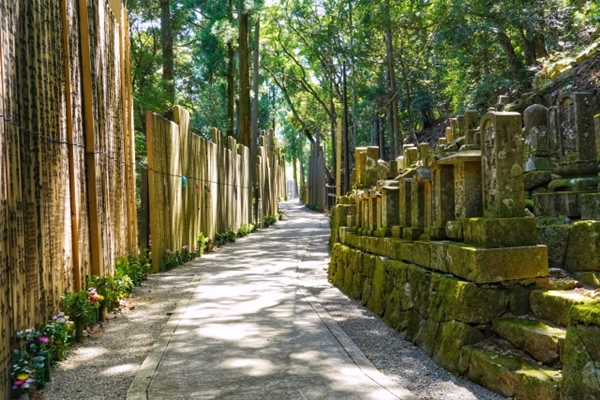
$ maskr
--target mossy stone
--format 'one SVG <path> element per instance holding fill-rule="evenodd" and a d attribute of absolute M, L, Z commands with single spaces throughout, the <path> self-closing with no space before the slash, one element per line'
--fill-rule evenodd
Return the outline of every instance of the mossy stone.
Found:
<path fill-rule="evenodd" d="M 435 342 L 437 335 L 439 329 L 440 323 L 431 319 L 427 319 L 422 322 L 420 329 L 415 338 L 415 343 L 428 357 L 432 357 L 434 352 Z"/>
<path fill-rule="evenodd" d="M 573 273 L 573 277 L 579 281 L 585 284 L 596 288 L 600 288 L 600 272 L 594 271 L 586 271 L 582 272 Z"/>
<path fill-rule="evenodd" d="M 463 220 L 464 232 L 464 240 L 466 244 L 473 245 L 478 247 L 489 248 L 517 247 L 522 246 L 533 246 L 537 244 L 537 222 L 535 218 L 527 217 L 521 217 L 517 218 L 471 218 Z"/>
<path fill-rule="evenodd" d="M 550 171 L 538 170 L 533 171 L 529 171 L 523 175 L 524 179 L 524 190 L 531 190 L 541 186 L 546 186 L 550 183 L 551 179 L 551 175 Z"/>
<path fill-rule="evenodd" d="M 367 303 L 367 307 L 378 316 L 383 314 L 385 304 L 384 299 L 384 293 L 386 282 L 386 273 L 382 257 L 373 257 L 374 268 L 372 282 L 372 290 L 370 299 Z"/>
<path fill-rule="evenodd" d="M 517 285 L 512 285 L 506 288 L 509 298 L 508 308 L 510 312 L 516 315 L 523 315 L 527 314 L 531 311 L 530 307 L 529 300 L 530 293 L 534 286 L 532 285 L 525 287 L 519 284 L 515 284 Z"/>
<path fill-rule="evenodd" d="M 456 244 L 448 244 L 448 257 L 451 261 L 448 265 L 450 273 L 475 283 L 492 283 L 548 276 L 547 251 L 546 246 L 527 246 L 508 248 L 485 249 Z"/>
<path fill-rule="evenodd" d="M 414 241 L 412 249 L 412 255 L 411 260 L 413 263 L 426 268 L 430 268 L 431 262 L 431 243 L 424 241 Z"/>
<path fill-rule="evenodd" d="M 355 272 L 353 276 L 353 281 L 352 286 L 351 297 L 355 299 L 360 299 L 365 278 L 361 273 Z"/>
<path fill-rule="evenodd" d="M 429 247 L 430 247 L 431 256 L 430 261 L 430 268 L 436 270 L 443 272 L 448 272 L 448 265 L 449 261 L 448 256 L 448 244 L 443 242 L 432 242 Z"/>
<path fill-rule="evenodd" d="M 399 323 L 397 329 L 404 339 L 410 342 L 414 340 L 419 331 L 421 323 L 421 318 L 419 314 L 416 310 L 412 309 L 407 311 L 400 313 L 399 318 Z"/>
<path fill-rule="evenodd" d="M 536 317 L 545 320 L 564 326 L 568 325 L 570 320 L 569 312 L 572 306 L 589 303 L 593 301 L 592 299 L 572 291 L 540 290 L 533 290 L 530 295 L 530 302 L 531 308 Z"/>
<path fill-rule="evenodd" d="M 600 398 L 600 383 L 598 379 L 600 375 L 600 363 L 592 359 L 583 342 L 579 334 L 579 325 L 572 325 L 568 327 L 564 348 L 563 363 L 563 378 L 561 394 L 561 400 L 595 400 Z"/>
<path fill-rule="evenodd" d="M 461 347 L 479 342 L 484 339 L 483 333 L 467 324 L 457 321 L 441 322 L 435 343 L 435 347 L 433 356 L 433 360 L 439 365 L 452 372 L 458 372 L 458 367 L 459 355 Z"/>
<path fill-rule="evenodd" d="M 399 299 L 400 295 L 397 289 L 395 287 L 386 299 L 385 311 L 383 317 L 384 322 L 388 325 L 393 328 L 397 327 L 399 321 L 400 307 L 400 303 Z"/>
<path fill-rule="evenodd" d="M 565 269 L 570 272 L 600 270 L 600 221 L 593 221 L 587 220 L 577 222 L 573 224 L 569 238 L 565 262 Z"/>
<path fill-rule="evenodd" d="M 429 308 L 430 289 L 431 273 L 420 267 L 413 265 L 407 265 L 408 281 L 410 284 L 410 296 L 415 308 L 423 318 L 427 318 L 428 306 Z"/>
<path fill-rule="evenodd" d="M 360 296 L 360 301 L 362 305 L 366 305 L 370 299 L 372 291 L 371 284 L 370 286 L 370 281 L 366 279 L 363 284 L 363 288 L 361 298 Z"/>
<path fill-rule="evenodd" d="M 499 318 L 493 320 L 492 329 L 500 336 L 508 341 L 516 347 L 525 351 L 537 360 L 546 365 L 554 365 L 558 363 L 559 359 L 560 349 L 564 341 L 566 331 L 561 329 L 554 328 L 536 320 L 532 320 L 511 318 Z"/>
<path fill-rule="evenodd" d="M 567 245 L 569 240 L 569 236 L 572 225 L 566 224 L 557 224 L 559 225 L 538 226 L 538 243 L 546 245 L 548 249 L 548 262 L 550 267 L 555 268 L 563 268 L 567 249 Z"/>
<path fill-rule="evenodd" d="M 459 280 L 455 278 L 443 277 L 440 281 L 438 294 L 441 299 L 443 308 L 446 314 L 453 319 L 467 323 L 480 324 L 486 324 L 491 323 L 492 319 L 504 313 L 507 309 L 509 297 L 507 291 L 503 289 L 489 288 L 482 288 L 475 284 Z"/>
<path fill-rule="evenodd" d="M 469 379 L 481 385 L 499 393 L 506 397 L 513 397 L 530 400 L 558 400 L 561 375 L 559 371 L 543 367 L 534 366 L 515 356 L 500 354 L 477 348 L 472 348 L 468 373 Z"/>
<path fill-rule="evenodd" d="M 570 311 L 570 319 L 573 324 L 589 325 L 600 326 L 600 301 L 596 300 L 597 301 L 590 301 L 585 304 L 573 306 Z"/>

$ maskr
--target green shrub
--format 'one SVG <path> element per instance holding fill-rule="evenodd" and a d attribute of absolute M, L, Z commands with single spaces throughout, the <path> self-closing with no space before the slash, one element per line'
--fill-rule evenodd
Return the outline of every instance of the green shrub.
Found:
<path fill-rule="evenodd" d="M 244 223 L 246 224 L 242 224 L 238 231 L 238 237 L 243 237 L 249 235 L 250 233 L 255 231 L 255 225 L 253 224 Z"/>
<path fill-rule="evenodd" d="M 210 240 L 210 238 L 205 236 L 202 232 L 199 232 L 196 243 L 196 250 L 200 256 L 206 252 L 207 251 Z"/>

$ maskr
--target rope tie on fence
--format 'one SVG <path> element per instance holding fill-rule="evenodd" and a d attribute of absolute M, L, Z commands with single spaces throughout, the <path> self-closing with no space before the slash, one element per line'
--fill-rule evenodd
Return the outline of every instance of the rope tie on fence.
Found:
<path fill-rule="evenodd" d="M 67 141 L 58 140 L 51 137 L 45 135 L 38 131 L 32 131 L 31 129 L 23 127 L 13 121 L 13 118 L 5 116 L 5 114 L 0 113 L 0 117 L 5 121 L 9 123 L 15 127 L 20 131 L 25 133 L 28 132 L 45 140 L 47 143 L 52 144 L 72 146 L 80 148 L 85 148 L 85 145 L 80 143 L 71 143 Z M 115 156 L 108 152 L 105 152 L 98 150 L 91 152 L 86 152 L 86 154 L 105 155 L 107 159 L 112 160 L 124 165 L 127 163 L 119 159 L 122 157 Z"/>
<path fill-rule="evenodd" d="M 216 181 L 192 176 L 173 174 L 168 173 L 154 170 L 155 169 L 149 168 L 147 169 L 155 173 L 163 175 L 175 177 L 180 178 L 185 177 L 189 180 L 191 179 L 192 180 L 200 182 L 208 183 L 212 183 L 223 186 L 228 186 L 237 188 L 248 189 L 252 189 L 252 186 L 235 185 Z"/>

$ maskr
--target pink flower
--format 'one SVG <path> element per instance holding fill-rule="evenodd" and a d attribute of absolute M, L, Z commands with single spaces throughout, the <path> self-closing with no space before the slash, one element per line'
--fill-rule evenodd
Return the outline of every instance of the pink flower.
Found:
<path fill-rule="evenodd" d="M 49 342 L 49 338 L 44 336 L 39 336 L 38 338 L 40 342 L 44 343 L 48 343 Z"/>

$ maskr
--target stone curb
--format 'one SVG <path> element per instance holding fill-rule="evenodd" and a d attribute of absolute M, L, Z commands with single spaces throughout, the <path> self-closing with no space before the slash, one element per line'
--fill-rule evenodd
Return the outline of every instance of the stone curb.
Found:
<path fill-rule="evenodd" d="M 183 299 L 181 303 L 176 308 L 163 328 L 160 334 L 135 377 L 126 394 L 126 400 L 148 400 L 147 389 L 150 385 L 154 376 L 155 372 L 158 368 L 161 360 L 181 319 L 201 280 L 201 276 L 197 275 L 190 281 L 185 290 L 190 292 L 188 297 Z"/>
<path fill-rule="evenodd" d="M 312 294 L 311 295 L 307 288 L 296 282 L 296 286 L 306 300 L 328 329 L 340 344 L 344 350 L 352 360 L 367 377 L 380 386 L 401 400 L 419 400 L 419 398 L 409 391 L 401 387 L 379 371 L 373 365 L 363 353 L 356 345 L 346 334 Z"/>

